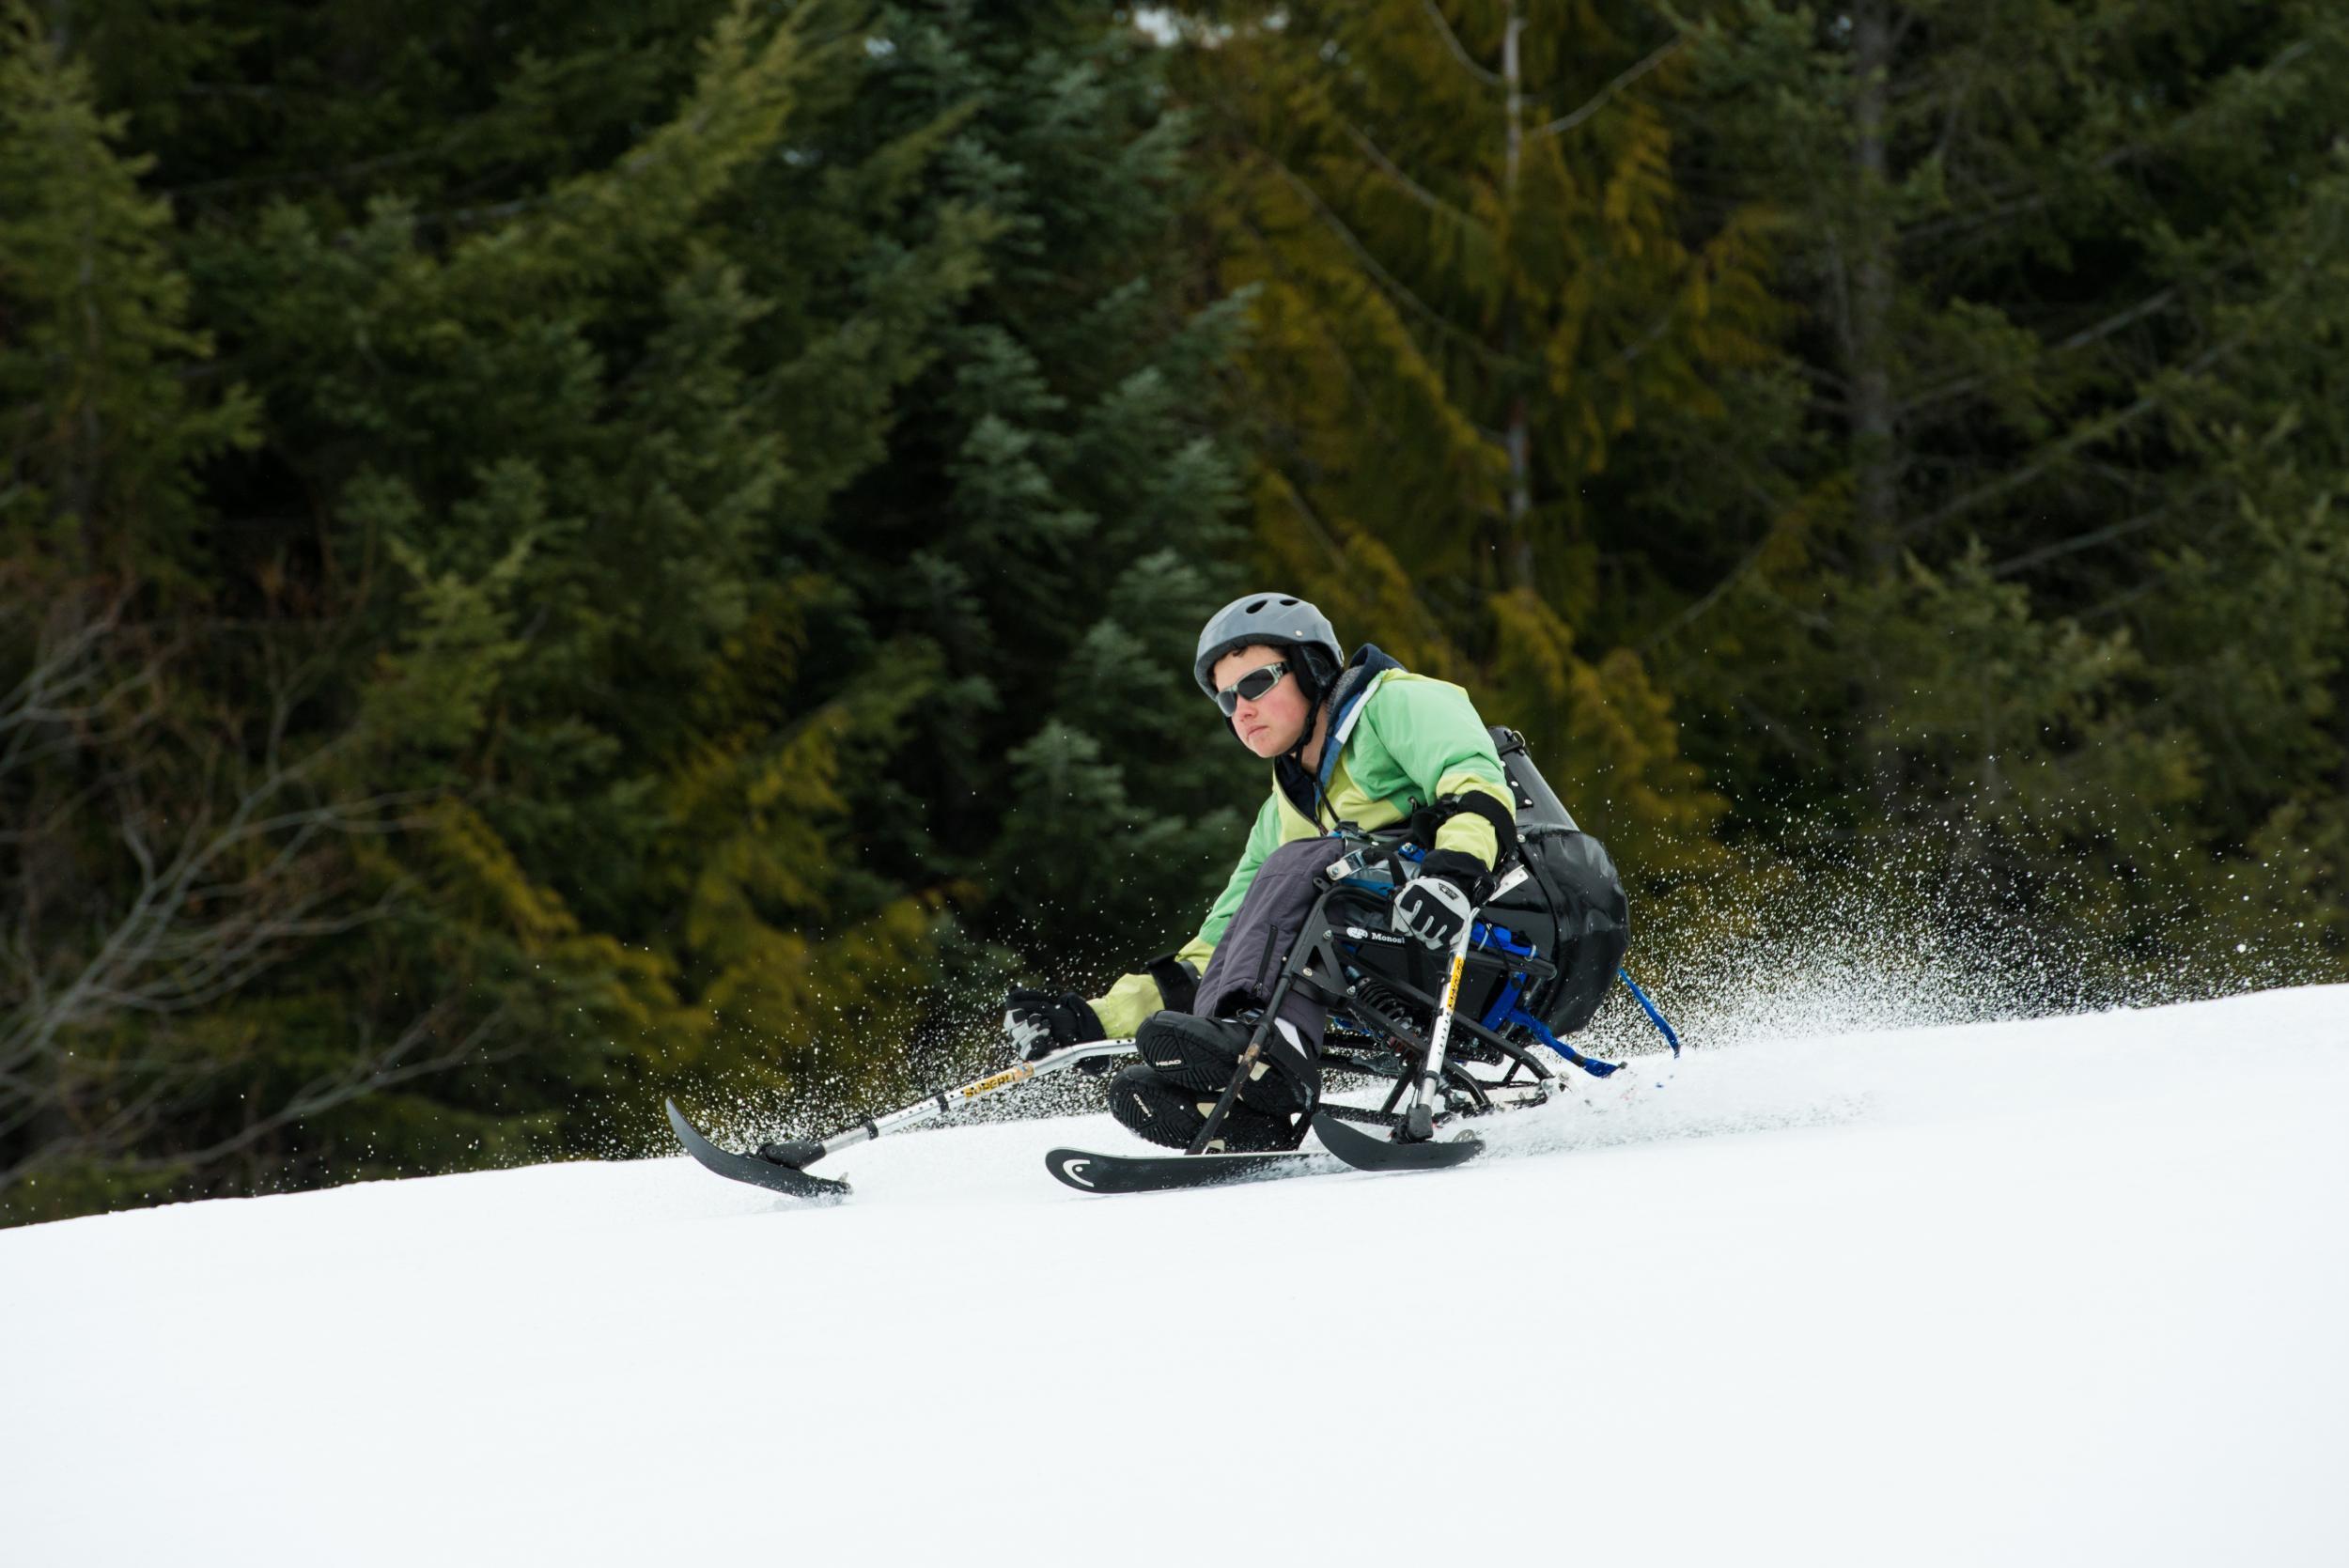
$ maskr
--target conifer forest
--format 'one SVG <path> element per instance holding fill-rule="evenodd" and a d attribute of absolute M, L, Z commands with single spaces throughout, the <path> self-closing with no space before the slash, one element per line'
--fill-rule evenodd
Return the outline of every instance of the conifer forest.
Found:
<path fill-rule="evenodd" d="M 1739 943 L 1829 941 L 1853 922 L 1980 946 L 2025 1011 L 2349 978 L 2349 17 L 2340 0 L 1209 0 L 1134 8 L 1066 0 L 0 0 L 0 1221 L 661 1146 L 663 1094 L 870 1110 L 1003 1048 L 995 1026 L 1007 985 L 1098 989 L 1189 937 L 1235 858 L 1266 783 L 1190 677 L 1199 626 L 1236 593 L 1277 585 L 1514 727 L 1631 883 L 1638 959 L 1664 980 Z"/>

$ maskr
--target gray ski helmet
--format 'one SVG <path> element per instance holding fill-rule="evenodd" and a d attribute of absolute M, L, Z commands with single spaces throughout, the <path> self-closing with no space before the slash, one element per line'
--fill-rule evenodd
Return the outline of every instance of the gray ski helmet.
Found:
<path fill-rule="evenodd" d="M 1216 692 L 1211 674 L 1215 662 L 1232 650 L 1256 644 L 1297 646 L 1310 654 L 1315 649 L 1329 656 L 1326 669 L 1307 672 L 1316 678 L 1305 684 L 1315 687 L 1344 668 L 1346 659 L 1330 622 L 1312 603 L 1295 597 L 1274 593 L 1254 593 L 1232 601 L 1209 619 L 1200 635 L 1194 667 L 1196 683 L 1212 699 Z"/>

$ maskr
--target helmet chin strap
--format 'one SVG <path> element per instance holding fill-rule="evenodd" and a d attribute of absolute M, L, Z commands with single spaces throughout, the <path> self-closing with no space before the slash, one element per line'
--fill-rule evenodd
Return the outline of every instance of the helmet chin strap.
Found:
<path fill-rule="evenodd" d="M 1333 682 L 1330 691 L 1322 692 L 1316 698 L 1296 743 L 1284 755 L 1298 767 L 1307 779 L 1313 789 L 1315 826 L 1320 827 L 1319 817 L 1321 811 L 1329 802 L 1321 785 L 1318 768 L 1307 767 L 1301 755 L 1316 730 L 1326 718 L 1328 699 L 1335 690 Z"/>

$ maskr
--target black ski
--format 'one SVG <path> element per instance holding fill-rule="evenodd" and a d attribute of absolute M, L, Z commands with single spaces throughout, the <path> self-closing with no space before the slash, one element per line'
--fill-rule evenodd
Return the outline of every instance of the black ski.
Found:
<path fill-rule="evenodd" d="M 681 1144 L 697 1162 L 716 1174 L 803 1199 L 832 1200 L 846 1196 L 850 1191 L 847 1182 L 823 1178 L 795 1168 L 753 1156 L 731 1153 L 711 1143 L 683 1114 L 673 1098 L 666 1101 L 668 1117 Z"/>
<path fill-rule="evenodd" d="M 1349 1166 L 1367 1171 L 1402 1171 L 1443 1169 L 1461 1164 L 1483 1152 L 1484 1144 L 1470 1134 L 1450 1141 L 1392 1142 L 1325 1112 L 1315 1115 L 1313 1128 L 1325 1146 Z"/>
<path fill-rule="evenodd" d="M 1156 1156 L 1106 1154 L 1057 1147 L 1047 1154 L 1046 1162 L 1052 1174 L 1066 1185 L 1082 1191 L 1104 1194 L 1176 1189 L 1263 1178 L 1332 1171 L 1344 1168 L 1322 1154 L 1301 1151 Z"/>

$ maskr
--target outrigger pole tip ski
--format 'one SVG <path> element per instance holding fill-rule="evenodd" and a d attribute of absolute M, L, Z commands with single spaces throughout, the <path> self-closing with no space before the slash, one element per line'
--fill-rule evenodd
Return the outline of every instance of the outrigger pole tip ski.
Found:
<path fill-rule="evenodd" d="M 756 1154 L 739 1154 L 719 1148 L 700 1132 L 671 1098 L 667 1103 L 668 1118 L 681 1144 L 699 1164 L 717 1174 L 800 1198 L 835 1200 L 849 1193 L 848 1182 L 809 1174 L 806 1166 L 856 1145 L 925 1123 L 1011 1087 L 1067 1069 L 1086 1060 L 1130 1053 L 1131 1039 L 1112 1039 L 1072 1046 L 1032 1062 L 1023 1062 L 957 1087 L 933 1092 L 909 1106 L 864 1121 L 821 1141 L 801 1140 L 763 1145 Z"/>
<path fill-rule="evenodd" d="M 714 1173 L 802 1199 L 825 1201 L 845 1197 L 851 1191 L 847 1182 L 812 1175 L 796 1166 L 760 1157 L 728 1152 L 711 1143 L 671 1099 L 666 1100 L 667 1116 L 680 1143 L 698 1163 Z"/>

